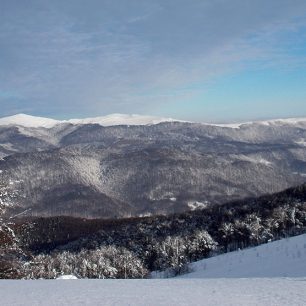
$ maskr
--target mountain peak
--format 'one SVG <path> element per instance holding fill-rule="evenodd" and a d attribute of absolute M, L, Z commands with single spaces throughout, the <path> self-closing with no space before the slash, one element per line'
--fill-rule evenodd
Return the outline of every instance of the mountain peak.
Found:
<path fill-rule="evenodd" d="M 50 128 L 61 122 L 56 120 L 48 118 L 40 117 L 33 116 L 21 113 L 12 116 L 1 118 L 0 119 L 0 125 L 14 125 L 26 127 L 30 127 L 37 128 L 39 127 Z"/>

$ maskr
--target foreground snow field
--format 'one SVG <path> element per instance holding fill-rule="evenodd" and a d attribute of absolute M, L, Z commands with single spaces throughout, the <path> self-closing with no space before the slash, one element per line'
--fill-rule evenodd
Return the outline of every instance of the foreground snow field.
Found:
<path fill-rule="evenodd" d="M 71 276 L 64 276 L 59 280 L 40 280 L 36 281 L 0 280 L 0 306 L 23 305 L 139 305 L 228 305 L 293 306 L 306 306 L 306 235 L 298 236 L 262 245 L 258 247 L 221 255 L 197 262 L 191 265 L 194 272 L 176 278 L 168 279 L 128 280 L 71 280 Z"/>
<path fill-rule="evenodd" d="M 0 281 L 1 306 L 24 305 L 22 306 L 49 305 L 172 305 L 244 305 L 278 306 L 285 305 L 306 306 L 306 278 L 291 279 L 287 278 L 276 278 L 272 279 L 262 278 L 260 279 L 173 279 L 129 280 L 48 280 L 29 281 L 5 280 Z"/>

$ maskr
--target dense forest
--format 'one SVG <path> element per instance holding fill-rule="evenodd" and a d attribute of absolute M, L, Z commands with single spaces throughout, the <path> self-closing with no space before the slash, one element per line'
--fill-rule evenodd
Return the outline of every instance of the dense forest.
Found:
<path fill-rule="evenodd" d="M 306 233 L 306 184 L 276 194 L 242 200 L 217 206 L 209 206 L 203 209 L 185 213 L 166 216 L 106 220 L 100 219 L 84 219 L 68 217 L 33 218 L 17 218 L 9 220 L 2 220 L 0 230 L 0 278 L 23 278 L 27 279 L 44 278 L 55 278 L 64 274 L 73 274 L 80 278 L 140 278 L 149 277 L 151 271 L 161 271 L 168 270 L 168 276 L 188 272 L 188 263 L 221 253 L 257 245 L 281 238 Z"/>

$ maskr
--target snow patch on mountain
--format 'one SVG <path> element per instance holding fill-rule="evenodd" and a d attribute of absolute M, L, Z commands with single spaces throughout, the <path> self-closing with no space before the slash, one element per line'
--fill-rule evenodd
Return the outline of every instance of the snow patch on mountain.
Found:
<path fill-rule="evenodd" d="M 257 164 L 262 164 L 267 166 L 271 165 L 271 162 L 261 157 L 255 156 L 239 155 L 234 155 L 234 157 L 238 160 L 244 161 Z"/>
<path fill-rule="evenodd" d="M 306 140 L 305 139 L 301 139 L 295 143 L 297 143 L 297 144 L 301 146 L 305 146 L 306 148 Z"/>
<path fill-rule="evenodd" d="M 287 118 L 285 119 L 275 119 L 260 121 L 252 121 L 236 123 L 216 123 L 218 124 L 212 123 L 204 123 L 205 125 L 209 125 L 213 126 L 222 127 L 226 128 L 239 129 L 244 126 L 256 124 L 256 125 L 273 126 L 277 125 L 278 126 L 286 126 L 290 125 L 294 126 L 297 125 L 301 125 L 305 126 L 306 124 L 306 118 Z"/>
<path fill-rule="evenodd" d="M 187 204 L 190 209 L 190 210 L 194 211 L 193 210 L 203 209 L 206 208 L 209 203 L 210 202 L 206 201 L 203 203 L 204 202 L 194 201 L 189 201 Z"/>
<path fill-rule="evenodd" d="M 18 150 L 14 148 L 12 144 L 10 143 L 1 143 L 0 146 L 0 148 L 2 148 L 6 150 L 14 151 L 18 152 Z"/>

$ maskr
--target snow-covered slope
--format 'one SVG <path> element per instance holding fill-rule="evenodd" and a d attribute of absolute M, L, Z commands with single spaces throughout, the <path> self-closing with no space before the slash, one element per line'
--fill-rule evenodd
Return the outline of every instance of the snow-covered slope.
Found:
<path fill-rule="evenodd" d="M 224 254 L 199 261 L 191 264 L 191 273 L 179 277 L 182 278 L 232 278 L 277 277 L 306 277 L 306 234 L 289 238 L 265 244 L 257 247 Z"/>

